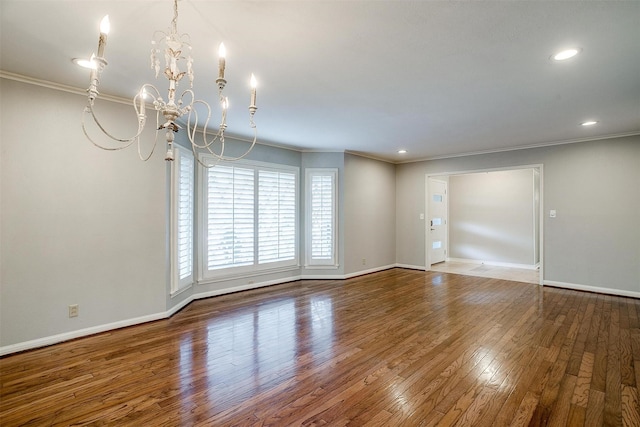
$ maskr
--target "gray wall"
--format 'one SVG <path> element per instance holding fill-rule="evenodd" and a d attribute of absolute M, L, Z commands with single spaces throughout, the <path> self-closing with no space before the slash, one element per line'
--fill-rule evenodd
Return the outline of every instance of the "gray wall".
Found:
<path fill-rule="evenodd" d="M 640 293 L 640 191 L 640 136 L 627 137 L 530 149 L 403 164 L 397 167 L 396 193 L 397 203 L 396 241 L 397 263 L 425 267 L 424 221 L 419 220 L 419 213 L 424 211 L 425 175 L 498 168 L 507 168 L 528 165 L 543 164 L 542 188 L 545 213 L 543 220 L 543 248 L 544 280 L 549 281 Z M 549 208 L 557 210 L 558 216 L 555 220 L 548 217 Z"/>
<path fill-rule="evenodd" d="M 165 185 L 166 166 L 160 150 L 146 163 L 139 161 L 135 149 L 111 153 L 97 149 L 84 138 L 79 121 L 86 101 L 81 96 L 8 80 L 0 79 L 2 122 L 0 128 L 1 154 L 1 199 L 0 222 L 1 237 L 0 314 L 0 342 L 2 346 L 154 314 L 165 310 L 167 201 Z M 107 102 L 100 104 L 100 110 L 110 123 L 120 122 L 121 135 L 127 132 L 122 123 L 135 126 L 135 118 L 122 115 L 132 107 Z M 68 318 L 69 304 L 79 304 L 80 317 Z"/>
<path fill-rule="evenodd" d="M 395 165 L 350 154 L 345 154 L 345 179 L 344 186 L 345 200 L 344 204 L 345 226 L 344 236 L 345 248 L 345 273 L 349 274 L 381 267 L 394 265 L 396 261 L 395 244 L 396 205 L 395 196 Z"/>
<path fill-rule="evenodd" d="M 534 169 L 521 169 L 519 170 L 495 171 L 451 176 L 449 182 L 449 257 L 486 262 L 516 264 L 531 266 L 535 266 L 534 193 Z"/>

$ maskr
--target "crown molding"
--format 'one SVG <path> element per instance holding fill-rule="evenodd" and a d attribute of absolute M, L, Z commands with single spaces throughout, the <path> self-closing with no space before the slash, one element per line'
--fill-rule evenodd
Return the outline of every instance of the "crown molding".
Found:
<path fill-rule="evenodd" d="M 34 78 L 18 74 L 7 72 L 0 69 L 0 78 L 38 86 L 83 96 L 87 97 L 87 91 L 88 90 L 49 81 Z M 128 105 L 132 105 L 132 100 L 124 98 L 104 94 L 100 94 L 100 99 L 123 104 Z"/>
<path fill-rule="evenodd" d="M 532 149 L 552 146 L 563 145 L 585 142 L 620 138 L 640 135 L 640 131 L 634 131 L 625 133 L 603 135 L 599 136 L 581 138 L 577 139 L 553 141 L 519 146 L 496 149 L 492 149 L 469 152 L 447 155 L 428 157 L 422 158 L 420 159 L 395 162 L 395 164 L 405 164 L 444 159 L 463 157 L 497 153 Z"/>

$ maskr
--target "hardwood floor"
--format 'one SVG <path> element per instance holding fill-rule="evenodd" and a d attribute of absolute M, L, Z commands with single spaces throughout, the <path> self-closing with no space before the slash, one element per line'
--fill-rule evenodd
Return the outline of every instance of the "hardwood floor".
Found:
<path fill-rule="evenodd" d="M 301 281 L 193 302 L 171 318 L 0 358 L 0 422 L 1 426 L 34 425 L 228 426 L 235 425 L 427 426 L 434 425 L 486 426 L 533 425 L 607 426 L 640 425 L 639 404 L 640 362 L 640 300 L 491 279 L 444 273 L 394 269 L 342 281 Z"/>

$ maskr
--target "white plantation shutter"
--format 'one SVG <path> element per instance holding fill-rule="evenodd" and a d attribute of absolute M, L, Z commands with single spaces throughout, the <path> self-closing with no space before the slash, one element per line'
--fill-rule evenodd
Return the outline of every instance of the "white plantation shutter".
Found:
<path fill-rule="evenodd" d="M 333 266 L 337 265 L 336 248 L 336 187 L 337 169 L 307 169 L 306 183 L 307 191 L 307 265 L 318 265 Z"/>
<path fill-rule="evenodd" d="M 227 267 L 250 265 L 254 263 L 254 170 L 246 168 L 221 166 L 219 165 L 207 170 L 207 187 L 206 254 L 207 266 L 209 270 Z"/>
<path fill-rule="evenodd" d="M 296 247 L 296 177 L 294 173 L 260 170 L 259 174 L 258 213 L 258 258 L 260 264 L 271 262 L 290 260 L 295 259 Z"/>
<path fill-rule="evenodd" d="M 311 185 L 311 235 L 312 239 L 311 244 L 311 255 L 312 259 L 324 260 L 333 258 L 333 181 L 331 176 L 313 175 Z"/>
<path fill-rule="evenodd" d="M 203 198 L 200 215 L 203 239 L 201 243 L 200 280 L 232 277 L 252 274 L 256 271 L 294 267 L 298 267 L 297 204 L 298 168 L 263 163 L 238 161 L 231 164 L 217 165 L 211 168 L 201 168 L 201 193 Z M 207 156 L 202 156 L 205 163 L 210 160 Z"/>
<path fill-rule="evenodd" d="M 172 259 L 173 278 L 172 283 L 172 291 L 176 291 L 193 283 L 194 257 L 194 161 L 192 152 L 177 146 L 176 151 L 176 158 L 173 164 L 173 189 L 172 194 L 173 202 L 172 225 Z"/>
<path fill-rule="evenodd" d="M 193 246 L 194 186 L 194 173 L 193 156 L 181 155 L 179 158 L 179 175 L 177 224 L 178 264 L 178 271 L 179 279 L 182 280 L 192 275 L 193 267 Z"/>

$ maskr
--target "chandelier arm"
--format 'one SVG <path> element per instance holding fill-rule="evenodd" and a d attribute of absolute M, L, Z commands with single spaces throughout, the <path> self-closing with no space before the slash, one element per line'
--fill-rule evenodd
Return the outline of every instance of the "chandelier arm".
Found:
<path fill-rule="evenodd" d="M 193 103 L 194 105 L 198 103 L 205 105 L 208 113 L 207 118 L 204 124 L 202 133 L 203 137 L 203 143 L 201 145 L 196 142 L 196 134 L 199 114 L 195 108 L 190 109 L 187 119 L 187 126 L 189 139 L 193 147 L 201 149 L 207 149 L 219 139 L 221 135 L 220 130 L 211 141 L 207 141 L 208 132 L 207 131 L 211 116 L 211 108 L 207 102 L 200 100 L 195 100 Z M 193 122 L 193 128 L 191 128 L 192 122 L 191 115 L 194 114 L 195 118 Z M 215 156 L 217 154 L 212 152 Z"/>
<path fill-rule="evenodd" d="M 144 117 L 140 118 L 139 111 L 134 101 L 134 108 L 139 119 L 138 124 L 138 131 L 132 138 L 122 139 L 115 137 L 108 132 L 99 121 L 95 114 L 93 107 L 93 103 L 89 102 L 86 108 L 85 107 L 85 112 L 90 112 L 96 124 L 99 128 L 106 136 L 115 141 L 125 144 L 127 144 L 126 147 L 130 146 L 135 140 L 139 138 L 144 128 L 145 121 Z M 84 125 L 84 119 L 83 121 L 83 127 Z"/>
<path fill-rule="evenodd" d="M 121 150 L 127 148 L 133 144 L 137 139 L 139 135 L 127 140 L 123 140 L 115 138 L 106 132 L 99 122 L 96 117 L 93 113 L 93 109 L 88 106 L 83 110 L 82 121 L 82 126 L 83 132 L 87 138 L 92 144 L 101 149 L 109 151 L 116 151 Z M 86 127 L 85 116 L 89 111 L 92 115 L 94 121 L 104 134 L 114 140 L 119 142 L 123 144 L 123 145 L 115 147 L 110 147 L 104 146 L 98 143 L 92 139 L 89 135 Z"/>
<path fill-rule="evenodd" d="M 210 146 L 216 141 L 217 137 L 208 143 L 206 141 L 206 135 L 205 138 L 205 144 L 201 146 L 195 142 L 195 135 L 197 130 L 198 114 L 197 110 L 192 109 L 188 111 L 187 122 L 187 135 L 191 144 L 192 152 L 195 158 L 201 166 L 207 168 L 211 168 L 215 166 L 220 160 L 218 155 L 211 150 Z M 205 149 L 214 156 L 216 160 L 213 164 L 208 165 L 204 163 L 200 160 L 200 156 L 197 149 Z M 192 130 L 191 125 L 192 120 L 190 115 L 195 114 L 195 123 Z M 208 108 L 209 107 L 207 103 L 203 102 Z M 204 129 L 205 136 L 206 134 L 206 126 Z M 201 102 L 203 101 L 195 101 L 197 102 Z M 209 115 L 210 118 L 210 112 Z"/>
<path fill-rule="evenodd" d="M 205 163 L 201 161 L 200 156 L 196 154 L 194 157 L 201 166 L 205 168 L 210 169 L 214 167 L 219 163 L 221 159 L 218 157 L 214 157 L 214 162 L 210 164 L 205 164 Z"/>
<path fill-rule="evenodd" d="M 257 128 L 254 126 L 252 126 L 254 130 L 254 137 L 252 142 L 249 148 L 241 155 L 236 157 L 232 157 L 224 156 L 221 153 L 220 160 L 227 161 L 236 161 L 242 159 L 248 155 L 251 152 L 255 145 L 257 141 Z"/>
<path fill-rule="evenodd" d="M 179 104 L 180 106 L 185 103 L 184 99 L 186 95 L 190 95 L 190 99 L 186 106 L 181 109 L 181 115 L 192 109 L 195 101 L 195 95 L 192 89 L 187 89 L 182 92 L 182 93 L 180 97 Z"/>
<path fill-rule="evenodd" d="M 157 146 L 158 141 L 158 137 L 160 129 L 159 127 L 160 119 L 160 113 L 158 110 L 156 113 L 156 118 L 157 124 L 156 128 L 154 141 L 151 150 L 148 155 L 144 157 L 141 152 L 141 145 L 138 140 L 138 142 L 137 146 L 138 150 L 138 157 L 143 161 L 148 161 L 152 156 Z"/>
<path fill-rule="evenodd" d="M 146 83 L 141 86 L 139 93 L 144 93 L 144 94 L 152 99 L 154 107 L 154 109 L 159 102 L 160 104 L 164 102 L 161 95 L 159 90 L 154 85 L 149 83 Z M 155 94 L 155 95 L 151 93 L 151 89 Z"/>

